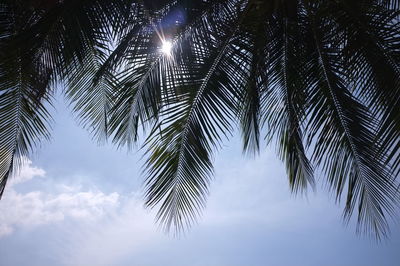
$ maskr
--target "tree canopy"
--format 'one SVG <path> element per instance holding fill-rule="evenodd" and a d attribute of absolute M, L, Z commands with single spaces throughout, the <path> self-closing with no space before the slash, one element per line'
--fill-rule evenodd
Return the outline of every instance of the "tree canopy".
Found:
<path fill-rule="evenodd" d="M 388 233 L 388 218 L 395 214 L 399 203 L 400 139 L 400 3 L 395 0 L 169 0 L 44 0 L 40 1 L 0 0 L 0 196 L 12 173 L 18 170 L 22 156 L 28 156 L 41 141 L 50 137 L 51 115 L 49 110 L 57 87 L 69 100 L 82 125 L 101 143 L 108 141 L 120 147 L 136 148 L 137 144 L 143 144 L 147 152 L 144 168 L 146 206 L 159 207 L 157 218 L 166 229 L 178 232 L 190 226 L 197 218 L 205 204 L 213 171 L 213 155 L 236 129 L 240 129 L 245 153 L 254 155 L 263 149 L 261 140 L 276 143 L 278 157 L 285 162 L 290 187 L 294 193 L 301 193 L 315 186 L 314 176 L 321 176 L 339 199 L 344 201 L 344 218 L 347 222 L 356 211 L 359 231 L 380 238 Z M 170 46 L 168 52 L 163 52 L 162 44 Z"/>

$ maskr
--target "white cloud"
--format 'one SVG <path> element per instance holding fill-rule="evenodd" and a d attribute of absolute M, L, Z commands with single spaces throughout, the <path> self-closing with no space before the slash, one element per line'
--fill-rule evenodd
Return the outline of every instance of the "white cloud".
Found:
<path fill-rule="evenodd" d="M 298 228 L 311 227 L 319 227 L 312 222 L 315 217 L 323 214 L 327 220 L 337 216 L 325 214 L 327 202 L 310 195 L 313 199 L 312 204 L 307 203 L 304 199 L 298 199 L 291 197 L 284 173 L 276 159 L 272 160 L 270 155 L 266 154 L 255 160 L 244 160 L 240 157 L 233 160 L 217 163 L 217 177 L 211 186 L 211 194 L 203 216 L 199 219 L 199 223 L 192 228 L 184 238 L 177 240 L 157 230 L 157 226 L 154 222 L 154 213 L 147 211 L 143 208 L 143 200 L 136 196 L 126 197 L 122 200 L 117 212 L 98 223 L 87 228 L 82 228 L 69 235 L 71 243 L 79 243 L 79 245 L 71 245 L 67 249 L 63 249 L 67 254 L 64 265 L 130 265 L 125 262 L 134 259 L 142 259 L 149 250 L 165 254 L 166 250 L 175 252 L 173 247 L 180 246 L 186 252 L 190 250 L 190 245 L 194 246 L 209 243 L 206 235 L 211 239 L 216 232 L 229 232 L 234 235 L 236 231 L 243 231 L 256 230 L 260 228 L 273 232 L 283 228 L 294 231 Z M 144 259 L 142 265 L 169 265 L 156 255 Z M 199 262 L 199 265 L 212 265 L 207 263 Z M 174 264 L 179 265 L 185 265 L 185 261 Z"/>
<path fill-rule="evenodd" d="M 113 208 L 119 204 L 119 193 L 114 193 L 106 194 L 97 190 L 81 191 L 81 187 L 62 186 L 63 190 L 58 194 L 47 193 L 40 191 L 33 191 L 25 193 L 20 193 L 15 189 L 14 185 L 28 181 L 36 177 L 45 177 L 45 170 L 33 166 L 31 161 L 27 160 L 22 168 L 20 174 L 11 180 L 0 202 L 0 237 L 11 234 L 17 228 L 32 228 L 36 226 L 62 221 L 67 218 L 79 219 L 87 221 L 95 220 L 104 215 L 108 209 Z"/>
<path fill-rule="evenodd" d="M 23 166 L 20 170 L 19 173 L 14 176 L 10 178 L 7 184 L 7 187 L 10 187 L 16 184 L 23 183 L 28 181 L 35 177 L 45 177 L 46 172 L 42 169 L 37 167 L 32 166 L 32 161 L 25 157 L 23 159 L 22 157 Z"/>
<path fill-rule="evenodd" d="M 6 224 L 0 224 L 0 237 L 3 236 L 11 234 L 13 232 L 13 228 L 10 226 Z"/>
<path fill-rule="evenodd" d="M 32 228 L 42 225 L 58 223 L 57 234 L 63 244 L 56 249 L 62 251 L 57 260 L 64 265 L 122 265 L 133 258 L 141 258 L 146 263 L 152 262 L 156 265 L 162 264 L 162 259 L 154 257 L 144 258 L 147 251 L 153 249 L 163 252 L 167 250 L 174 252 L 173 247 L 179 246 L 182 240 L 175 240 L 158 231 L 154 221 L 154 214 L 143 208 L 143 201 L 139 195 L 120 195 L 116 193 L 107 194 L 97 190 L 83 191 L 81 186 L 71 186 L 56 183 L 58 194 L 35 191 L 20 194 L 12 186 L 0 203 L 0 236 L 10 234 L 17 228 Z M 270 159 L 271 155 L 266 154 L 254 160 L 245 160 L 235 157 L 229 160 L 217 162 L 216 180 L 212 184 L 208 207 L 204 210 L 204 216 L 199 220 L 199 224 L 190 230 L 182 248 L 188 253 L 191 245 L 209 245 L 208 238 L 216 232 L 247 232 L 261 228 L 270 232 L 281 230 L 294 231 L 307 227 L 318 228 L 317 224 L 310 222 L 317 216 L 332 216 L 324 214 L 326 209 L 326 201 L 317 200 L 310 206 L 304 200 L 291 197 L 282 168 L 276 160 Z M 25 169 L 25 173 L 37 173 L 43 177 L 40 167 L 35 169 Z M 27 175 L 22 180 L 26 182 L 34 177 Z M 210 265 L 207 259 L 202 265 Z M 68 218 L 72 219 L 72 223 L 65 222 Z M 29 168 L 34 168 L 30 163 Z M 179 265 L 185 265 L 185 261 Z"/>
<path fill-rule="evenodd" d="M 154 214 L 143 208 L 143 200 L 139 195 L 109 194 L 96 190 L 83 191 L 81 186 L 55 185 L 62 192 L 58 194 L 35 191 L 27 193 L 18 193 L 17 189 L 8 189 L 5 199 L 7 203 L 0 201 L 0 235 L 10 234 L 17 228 L 32 228 L 39 225 L 57 223 L 56 231 L 48 230 L 49 234 L 43 236 L 44 240 L 35 242 L 48 257 L 53 257 L 57 265 L 185 265 L 264 265 L 269 259 L 273 265 L 297 265 L 290 260 L 303 252 L 326 245 L 326 240 L 339 241 L 345 235 L 340 223 L 340 211 L 328 200 L 311 194 L 309 203 L 304 198 L 296 199 L 290 195 L 283 169 L 276 160 L 272 160 L 269 155 L 265 154 L 255 160 L 244 160 L 233 157 L 223 161 L 217 162 L 216 177 L 211 187 L 211 194 L 203 216 L 187 235 L 179 239 L 171 238 L 158 231 L 154 221 Z M 289 256 L 282 256 L 281 250 L 296 250 Z M 36 260 L 40 260 L 41 253 L 35 252 Z M 54 265 L 54 263 L 43 263 L 42 265 Z M 311 247 L 304 249 L 303 243 Z M 310 265 L 322 265 L 318 262 Z M 58 242 L 52 243 L 53 237 Z M 21 256 L 17 251 L 15 257 Z M 17 245 L 18 252 L 21 245 Z M 21 241 L 26 241 L 26 236 Z M 32 257 L 27 258 L 33 261 Z"/>
<path fill-rule="evenodd" d="M 66 242 L 79 243 L 79 245 L 70 245 L 63 250 L 67 255 L 63 264 L 72 266 L 97 265 L 119 265 L 121 260 L 130 254 L 137 254 L 153 245 L 155 243 L 166 237 L 161 233 L 157 231 L 157 227 L 154 223 L 154 215 L 143 207 L 143 200 L 137 195 L 130 195 L 121 199 L 121 204 L 117 210 L 104 217 L 100 222 L 87 224 L 86 226 L 74 227 L 73 234 L 68 235 L 72 240 Z"/>

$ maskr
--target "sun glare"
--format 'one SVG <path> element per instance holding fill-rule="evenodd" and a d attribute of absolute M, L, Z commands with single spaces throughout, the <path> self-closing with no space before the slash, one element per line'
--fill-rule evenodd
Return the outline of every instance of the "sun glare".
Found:
<path fill-rule="evenodd" d="M 163 41 L 162 44 L 161 50 L 163 54 L 168 55 L 166 56 L 170 56 L 171 54 L 172 49 L 172 45 L 171 42 L 167 41 Z"/>

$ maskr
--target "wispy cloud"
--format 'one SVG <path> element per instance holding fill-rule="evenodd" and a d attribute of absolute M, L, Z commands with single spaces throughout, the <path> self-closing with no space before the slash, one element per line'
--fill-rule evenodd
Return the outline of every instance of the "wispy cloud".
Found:
<path fill-rule="evenodd" d="M 63 188 L 57 193 L 48 193 L 41 191 L 18 192 L 16 184 L 26 183 L 35 178 L 41 177 L 45 177 L 46 173 L 44 169 L 33 166 L 31 161 L 25 159 L 25 164 L 21 169 L 20 174 L 11 179 L 2 199 L 0 202 L 0 237 L 13 233 L 16 228 L 32 228 L 41 225 L 62 221 L 67 218 L 77 219 L 92 220 L 97 219 L 105 214 L 107 209 L 115 207 L 119 204 L 119 194 L 115 192 L 114 193 L 106 194 L 98 190 L 94 190 L 82 191 L 80 187 L 66 186 L 59 185 Z"/>
<path fill-rule="evenodd" d="M 235 265 L 227 263 L 223 264 L 218 254 L 219 244 L 231 245 L 230 241 L 218 240 L 219 233 L 235 237 L 240 232 L 252 234 L 258 230 L 273 232 L 286 228 L 287 231 L 294 231 L 298 228 L 312 227 L 317 228 L 316 224 L 312 223 L 316 213 L 320 214 L 325 213 L 327 201 L 320 199 L 316 201 L 314 195 L 310 195 L 314 200 L 311 208 L 304 199 L 295 199 L 291 197 L 284 173 L 279 164 L 276 160 L 270 160 L 270 155 L 265 155 L 253 160 L 234 159 L 217 163 L 217 177 L 211 188 L 208 206 L 204 211 L 204 215 L 199 220 L 199 224 L 190 229 L 187 235 L 177 239 L 158 231 L 154 221 L 154 213 L 148 211 L 143 208 L 143 201 L 138 195 L 125 195 L 121 197 L 121 203 L 116 212 L 102 219 L 100 223 L 76 230 L 69 237 L 71 242 L 80 244 L 68 246 L 65 265 L 132 265 L 132 260 L 137 265 L 168 265 L 162 256 L 146 256 L 152 253 L 165 255 L 166 251 L 171 252 L 167 258 L 184 255 L 181 262 L 173 261 L 173 265 L 195 265 L 194 261 L 189 261 L 193 247 L 203 248 L 203 246 L 210 246 L 209 258 L 203 257 L 198 259 L 197 265 Z M 333 219 L 337 216 L 324 214 L 326 218 Z M 179 252 L 176 247 L 183 249 Z"/>
<path fill-rule="evenodd" d="M 120 206 L 96 223 L 92 223 L 76 228 L 73 233 L 68 236 L 71 243 L 79 243 L 79 245 L 70 245 L 64 250 L 68 254 L 62 264 L 74 266 L 95 265 L 121 265 L 121 261 L 128 256 L 134 254 L 139 254 L 161 240 L 166 238 L 165 235 L 157 231 L 157 227 L 154 223 L 154 215 L 150 210 L 146 210 L 143 205 L 143 201 L 139 195 L 135 194 L 126 195 L 120 199 Z"/>
<path fill-rule="evenodd" d="M 340 223 L 340 208 L 335 208 L 332 202 L 326 197 L 318 197 L 311 193 L 309 202 L 303 198 L 293 198 L 290 194 L 284 173 L 279 163 L 265 154 L 254 160 L 244 160 L 240 158 L 232 158 L 226 155 L 230 159 L 217 162 L 216 177 L 211 188 L 208 206 L 198 224 L 191 229 L 188 234 L 178 239 L 170 237 L 159 231 L 154 223 L 154 213 L 143 208 L 143 200 L 140 194 L 109 193 L 87 186 L 74 185 L 64 177 L 57 178 L 47 177 L 43 170 L 28 163 L 25 170 L 26 175 L 7 189 L 4 200 L 0 201 L 0 231 L 3 236 L 21 228 L 36 229 L 26 234 L 15 234 L 0 241 L 0 265 L 69 265 L 73 266 L 88 265 L 177 265 L 219 265 L 298 265 L 299 258 L 308 257 L 307 265 L 395 265 L 398 260 L 390 259 L 398 250 L 399 244 L 395 244 L 391 250 L 383 246 L 380 251 L 353 236 L 353 232 L 344 230 Z M 373 260 L 376 256 L 365 257 L 365 254 L 373 254 L 378 251 L 385 255 L 386 261 Z M 326 250 L 327 245 L 339 247 L 341 256 Z M 40 191 L 34 189 L 38 183 L 47 187 L 50 182 L 54 190 L 44 188 Z M 347 260 L 355 256 L 358 260 L 359 264 Z M 21 255 L 21 248 L 28 252 Z"/>
<path fill-rule="evenodd" d="M 26 182 L 36 177 L 45 177 L 46 173 L 44 169 L 39 168 L 32 165 L 32 161 L 25 157 L 23 157 L 22 162 L 23 162 L 23 166 L 20 170 L 18 174 L 14 176 L 12 176 L 8 182 L 7 187 L 11 187 L 17 184 Z"/>

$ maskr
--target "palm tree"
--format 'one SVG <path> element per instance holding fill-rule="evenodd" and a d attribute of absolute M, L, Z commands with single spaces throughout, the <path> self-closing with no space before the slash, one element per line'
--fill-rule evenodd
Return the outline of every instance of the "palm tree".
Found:
<path fill-rule="evenodd" d="M 241 132 L 244 152 L 253 155 L 262 150 L 260 140 L 275 141 L 278 155 L 285 163 L 290 187 L 297 194 L 315 186 L 314 173 L 323 176 L 338 199 L 345 199 L 344 217 L 347 222 L 356 208 L 358 225 L 357 230 L 379 238 L 388 234 L 387 217 L 395 214 L 399 199 L 397 177 L 400 171 L 400 12 L 397 0 L 177 0 L 173 1 L 127 0 L 44 0 L 40 1 L 2 0 L 0 7 L 0 196 L 12 172 L 17 171 L 22 156 L 27 156 L 44 139 L 48 139 L 51 120 L 49 109 L 56 86 L 62 88 L 82 123 L 100 143 L 109 140 L 117 146 L 133 148 L 140 142 L 147 148 L 145 195 L 147 207 L 159 206 L 157 219 L 168 230 L 183 231 L 194 222 L 205 204 L 213 169 L 212 156 L 238 126 Z"/>

